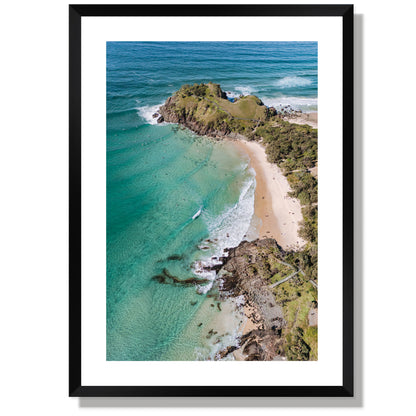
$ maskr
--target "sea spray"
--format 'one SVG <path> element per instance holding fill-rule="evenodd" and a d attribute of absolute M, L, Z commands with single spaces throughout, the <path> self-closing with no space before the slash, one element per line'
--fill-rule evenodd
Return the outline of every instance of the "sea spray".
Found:
<path fill-rule="evenodd" d="M 137 112 L 140 117 L 144 119 L 144 120 L 147 124 L 154 125 L 158 124 L 157 119 L 158 121 L 158 117 L 153 117 L 153 116 L 158 110 L 163 103 L 155 105 L 147 105 L 139 107 L 136 107 Z"/>

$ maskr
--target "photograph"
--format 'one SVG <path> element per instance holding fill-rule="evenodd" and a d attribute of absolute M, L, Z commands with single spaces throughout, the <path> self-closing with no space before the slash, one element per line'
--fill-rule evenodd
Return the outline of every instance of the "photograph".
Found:
<path fill-rule="evenodd" d="M 106 361 L 318 361 L 318 349 L 318 41 L 279 41 L 106 41 Z"/>
<path fill-rule="evenodd" d="M 414 68 L 415 1 L 314 4 L 310 2 L 193 2 L 103 2 L 25 1 L 3 3 L 2 94 L 2 260 L 2 387 L 1 414 L 12 416 L 39 414 L 43 416 L 164 416 L 214 416 L 414 415 L 416 362 L 402 348 L 413 345 L 415 277 L 408 260 L 414 258 L 416 227 L 416 193 L 411 191 L 416 144 L 411 122 L 391 120 L 383 106 L 412 111 L 416 94 L 416 81 L 404 71 Z M 393 333 L 401 338 L 399 353 L 386 347 L 385 335 Z"/>

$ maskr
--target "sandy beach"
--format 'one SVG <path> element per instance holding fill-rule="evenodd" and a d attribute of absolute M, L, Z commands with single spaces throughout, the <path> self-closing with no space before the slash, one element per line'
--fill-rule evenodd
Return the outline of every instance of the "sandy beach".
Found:
<path fill-rule="evenodd" d="M 309 113 L 302 113 L 299 115 L 295 117 L 285 118 L 285 120 L 295 124 L 307 124 L 314 128 L 318 128 L 318 113 L 316 112 L 313 112 Z"/>
<path fill-rule="evenodd" d="M 257 142 L 251 142 L 240 140 L 235 140 L 234 143 L 241 149 L 247 153 L 250 159 L 250 163 L 256 173 L 255 208 L 255 214 L 261 221 L 259 232 L 260 238 L 272 237 L 285 249 L 300 249 L 306 242 L 298 236 L 299 223 L 302 219 L 301 206 L 298 200 L 287 196 L 291 189 L 287 180 L 278 166 L 267 161 L 267 157 L 263 145 Z"/>
<path fill-rule="evenodd" d="M 259 228 L 259 238 L 273 238 L 285 249 L 300 249 L 306 242 L 298 236 L 299 222 L 303 219 L 299 200 L 289 197 L 288 194 L 291 190 L 289 183 L 278 166 L 267 161 L 267 157 L 264 146 L 257 142 L 251 142 L 241 139 L 233 140 L 233 142 L 238 148 L 249 156 L 251 167 L 256 171 L 255 208 L 255 214 L 261 221 Z M 256 310 L 252 306 L 244 305 L 244 313 L 246 319 L 241 328 L 243 336 L 249 334 L 251 331 L 259 329 L 260 326 Z M 235 360 L 244 360 L 245 358 L 241 347 L 233 353 Z"/>

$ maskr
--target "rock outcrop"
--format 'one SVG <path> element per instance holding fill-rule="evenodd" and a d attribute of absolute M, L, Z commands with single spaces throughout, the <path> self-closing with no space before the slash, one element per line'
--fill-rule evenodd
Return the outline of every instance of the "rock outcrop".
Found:
<path fill-rule="evenodd" d="M 245 303 L 244 308 L 255 328 L 243 335 L 240 340 L 240 347 L 229 346 L 218 354 L 219 360 L 238 350 L 245 360 L 272 360 L 282 355 L 284 340 L 281 336 L 282 330 L 286 324 L 281 307 L 276 302 L 275 296 L 270 288 L 268 280 L 273 273 L 270 263 L 271 256 L 276 257 L 284 253 L 282 249 L 274 239 L 264 239 L 250 242 L 244 241 L 237 247 L 228 249 L 228 256 L 220 259 L 222 264 L 213 268 L 218 274 L 222 282 L 220 288 L 222 295 L 236 297 L 243 296 Z"/>

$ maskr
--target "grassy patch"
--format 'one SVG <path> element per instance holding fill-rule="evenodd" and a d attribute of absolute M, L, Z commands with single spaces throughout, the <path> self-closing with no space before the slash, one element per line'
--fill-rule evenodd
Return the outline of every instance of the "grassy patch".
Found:
<path fill-rule="evenodd" d="M 318 360 L 318 329 L 315 325 L 315 327 L 308 327 L 305 332 L 304 334 L 304 338 L 305 342 L 309 345 L 311 349 L 310 351 L 310 355 L 309 359 L 314 361 Z"/>
<path fill-rule="evenodd" d="M 303 343 L 305 343 L 309 349 L 309 359 L 317 359 L 317 327 L 309 327 L 308 315 L 311 308 L 317 300 L 317 292 L 315 287 L 308 281 L 302 278 L 296 277 L 274 288 L 277 302 L 283 309 L 284 315 L 287 325 L 284 331 L 288 344 L 291 345 L 294 343 L 295 349 L 304 347 Z M 291 352 L 287 356 L 288 359 L 295 359 L 297 355 Z M 303 360 L 306 356 L 301 354 Z M 292 335 L 296 331 L 296 336 Z M 302 342 L 298 339 L 301 338 Z"/>

